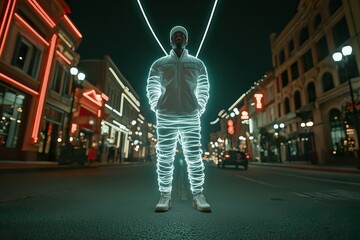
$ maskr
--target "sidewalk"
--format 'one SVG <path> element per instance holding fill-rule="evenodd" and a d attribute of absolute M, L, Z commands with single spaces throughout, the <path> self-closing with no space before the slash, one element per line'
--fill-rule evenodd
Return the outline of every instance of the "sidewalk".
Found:
<path fill-rule="evenodd" d="M 38 171 L 67 169 L 88 168 L 94 168 L 104 166 L 108 166 L 115 165 L 113 166 L 122 165 L 126 165 L 134 163 L 132 162 L 127 162 L 105 163 L 97 162 L 90 164 L 80 165 L 76 163 L 68 164 L 59 164 L 58 162 L 44 161 L 0 161 L 0 174 L 2 173 L 15 172 Z"/>
<path fill-rule="evenodd" d="M 300 161 L 301 162 L 293 162 L 275 163 L 259 162 L 255 162 L 251 161 L 252 162 L 249 162 L 250 167 L 252 165 L 259 166 L 272 167 L 291 168 L 304 170 L 317 171 L 334 172 L 341 173 L 356 174 L 360 174 L 360 169 L 357 169 L 355 165 L 354 166 L 348 165 L 341 166 L 339 165 L 313 165 L 309 163 Z"/>

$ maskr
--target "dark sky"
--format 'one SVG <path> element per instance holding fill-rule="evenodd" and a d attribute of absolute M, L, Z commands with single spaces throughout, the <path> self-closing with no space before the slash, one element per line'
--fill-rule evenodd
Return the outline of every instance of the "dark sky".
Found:
<path fill-rule="evenodd" d="M 299 0 L 255 0 L 249 1 L 219 0 L 207 35 L 198 57 L 204 62 L 208 70 L 210 85 L 210 97 L 206 111 L 203 116 L 203 129 L 206 129 L 210 121 L 215 120 L 220 109 L 227 109 L 260 78 L 268 71 L 272 69 L 271 53 L 269 35 L 274 32 L 279 34 L 296 12 Z M 148 71 L 152 63 L 164 54 L 153 36 L 146 23 L 136 0 L 103 0 L 99 1 L 77 0 L 67 0 L 72 12 L 69 16 L 83 35 L 83 39 L 78 51 L 83 59 L 101 59 L 105 55 L 109 55 L 140 96 L 140 101 L 143 107 L 148 107 L 145 89 Z M 191 55 L 196 55 L 214 4 L 214 0 L 184 0 L 180 1 L 158 0 L 142 0 L 141 3 L 156 34 L 166 51 L 170 51 L 169 38 L 169 30 L 176 25 L 182 25 L 188 30 L 189 36 L 188 49 Z"/>

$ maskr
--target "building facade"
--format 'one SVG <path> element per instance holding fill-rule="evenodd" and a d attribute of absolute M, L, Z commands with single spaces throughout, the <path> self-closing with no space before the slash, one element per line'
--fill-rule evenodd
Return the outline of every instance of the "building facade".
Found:
<path fill-rule="evenodd" d="M 80 56 L 76 51 L 82 41 L 82 35 L 68 16 L 70 9 L 65 0 L 46 1 L 42 0 L 5 0 L 0 3 L 0 113 L 0 160 L 22 160 L 71 161 L 71 159 L 59 159 L 65 143 L 70 143 L 74 149 L 80 149 L 83 156 L 88 148 L 97 141 L 97 137 L 100 127 L 99 119 L 103 117 L 103 109 L 108 97 L 98 89 L 90 84 L 85 78 L 81 85 L 77 75 L 71 75 L 70 69 L 77 66 Z"/>
<path fill-rule="evenodd" d="M 222 114 L 222 122 L 232 118 L 239 118 L 239 115 L 230 115 L 235 109 L 243 108 L 249 112 L 248 138 L 243 140 L 248 141 L 252 147 L 250 154 L 253 160 L 278 162 L 289 161 L 308 161 L 321 164 L 329 163 L 352 164 L 356 161 L 359 148 L 360 76 L 360 20 L 360 2 L 356 0 L 300 0 L 296 14 L 278 35 L 274 33 L 270 37 L 273 67 L 262 79 L 254 83 L 253 87 L 246 92 L 244 97 L 227 110 L 227 114 Z M 352 53 L 342 65 L 334 61 L 331 55 L 348 45 L 352 46 Z M 235 138 L 246 135 L 245 128 L 237 123 L 235 127 Z M 229 146 L 235 148 L 241 148 L 239 144 Z M 225 128 L 221 128 L 224 136 Z M 259 105 L 261 109 L 257 110 Z"/>
<path fill-rule="evenodd" d="M 145 159 L 147 142 L 147 122 L 141 113 L 140 103 L 138 95 L 131 85 L 112 60 L 107 54 L 103 59 L 82 59 L 79 64 L 80 68 L 86 70 L 89 74 L 88 80 L 95 86 L 102 90 L 108 97 L 108 101 L 105 105 L 105 112 L 106 116 L 101 123 L 101 140 L 99 146 L 101 154 L 101 159 L 103 162 L 110 161 L 117 161 Z"/>

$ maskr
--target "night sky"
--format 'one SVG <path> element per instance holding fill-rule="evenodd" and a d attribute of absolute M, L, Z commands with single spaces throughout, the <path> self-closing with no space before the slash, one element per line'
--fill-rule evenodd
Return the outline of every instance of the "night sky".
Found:
<path fill-rule="evenodd" d="M 219 0 L 208 32 L 198 57 L 204 62 L 208 70 L 210 85 L 210 97 L 206 111 L 203 116 L 203 130 L 207 134 L 209 122 L 215 120 L 219 111 L 228 108 L 259 79 L 268 71 L 272 69 L 270 42 L 269 38 L 271 33 L 280 33 L 296 12 L 299 0 L 255 0 L 249 1 Z M 139 95 L 142 107 L 148 107 L 145 88 L 149 68 L 153 62 L 164 54 L 153 36 L 146 23 L 136 0 L 103 0 L 99 1 L 77 0 L 67 0 L 71 10 L 70 17 L 83 35 L 83 39 L 77 52 L 81 55 L 81 59 L 102 59 L 104 55 L 109 55 Z M 156 34 L 166 51 L 170 52 L 169 37 L 169 30 L 176 25 L 182 25 L 188 30 L 189 36 L 188 49 L 191 55 L 196 55 L 214 4 L 214 0 L 184 0 L 180 1 L 158 0 L 142 0 L 141 3 Z M 149 110 L 150 114 L 142 113 L 149 119 L 153 119 L 153 115 Z"/>

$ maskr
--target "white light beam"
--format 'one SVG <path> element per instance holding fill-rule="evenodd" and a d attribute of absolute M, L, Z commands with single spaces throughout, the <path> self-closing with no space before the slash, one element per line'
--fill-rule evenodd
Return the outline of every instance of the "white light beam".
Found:
<path fill-rule="evenodd" d="M 214 12 L 217 4 L 218 0 L 215 0 L 214 4 L 209 20 L 204 34 L 198 50 L 196 56 L 197 58 L 198 56 L 200 51 L 203 44 L 204 40 L 206 36 L 211 22 L 213 15 Z"/>
<path fill-rule="evenodd" d="M 146 22 L 154 37 L 165 54 L 165 55 L 169 55 L 167 53 L 161 44 L 159 40 L 153 30 L 148 20 L 144 11 L 140 2 L 140 0 L 137 0 L 139 6 L 146 21 Z"/>

